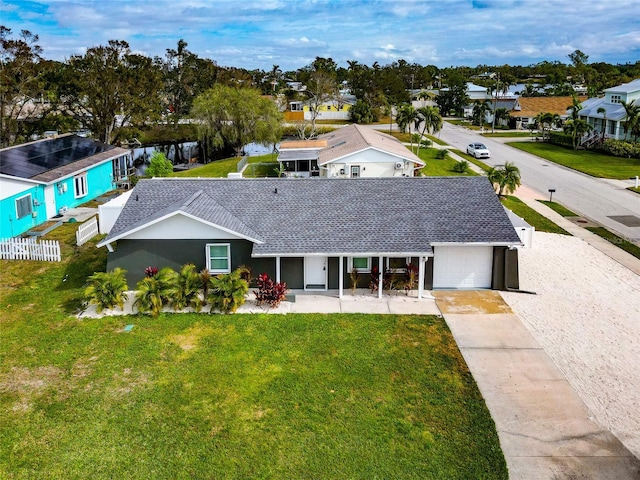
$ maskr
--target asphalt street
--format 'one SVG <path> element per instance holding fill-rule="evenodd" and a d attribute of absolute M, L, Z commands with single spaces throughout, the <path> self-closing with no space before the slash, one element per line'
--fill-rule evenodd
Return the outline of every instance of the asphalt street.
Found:
<path fill-rule="evenodd" d="M 504 144 L 502 139 L 483 137 L 471 130 L 445 122 L 439 137 L 448 143 L 464 152 L 468 143 L 480 141 L 490 149 L 492 155 L 491 159 L 482 161 L 493 166 L 501 166 L 507 161 L 514 163 L 520 169 L 522 184 L 539 191 L 543 196 L 549 196 L 549 189 L 555 189 L 553 199 L 580 215 L 592 220 L 625 237 L 640 245 L 640 195 L 625 189 L 634 185 L 634 181 L 630 180 L 621 181 L 595 178 L 553 163 Z M 640 165 L 637 174 L 640 175 Z M 610 217 L 621 217 L 616 219 Z"/>

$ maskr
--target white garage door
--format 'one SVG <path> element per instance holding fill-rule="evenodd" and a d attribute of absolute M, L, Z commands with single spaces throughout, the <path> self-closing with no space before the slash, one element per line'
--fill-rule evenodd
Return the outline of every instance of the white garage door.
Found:
<path fill-rule="evenodd" d="M 487 246 L 435 246 L 434 258 L 433 288 L 461 288 L 491 288 L 493 255 L 493 247 Z"/>

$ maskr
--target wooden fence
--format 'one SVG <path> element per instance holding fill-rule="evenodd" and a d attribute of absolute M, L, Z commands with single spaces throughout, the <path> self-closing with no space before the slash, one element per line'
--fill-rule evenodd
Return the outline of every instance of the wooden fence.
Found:
<path fill-rule="evenodd" d="M 35 238 L 12 238 L 8 239 L 0 240 L 0 259 L 17 260 L 28 260 L 51 261 L 61 262 L 61 251 L 59 242 L 52 240 L 41 240 L 38 243 Z"/>
<path fill-rule="evenodd" d="M 77 246 L 81 246 L 99 233 L 97 218 L 98 217 L 93 217 L 79 226 L 76 232 L 76 236 Z"/>

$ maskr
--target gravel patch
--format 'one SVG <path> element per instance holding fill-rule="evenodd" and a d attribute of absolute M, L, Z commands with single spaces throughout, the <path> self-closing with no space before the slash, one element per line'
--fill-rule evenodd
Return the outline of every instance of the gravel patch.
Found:
<path fill-rule="evenodd" d="M 610 430 L 636 457 L 640 458 L 640 277 L 579 238 L 546 233 L 536 232 L 532 249 L 521 249 L 519 253 L 520 267 L 520 285 L 521 289 L 537 291 L 537 295 L 503 292 L 503 296 L 566 377 L 590 410 L 597 421 Z"/>

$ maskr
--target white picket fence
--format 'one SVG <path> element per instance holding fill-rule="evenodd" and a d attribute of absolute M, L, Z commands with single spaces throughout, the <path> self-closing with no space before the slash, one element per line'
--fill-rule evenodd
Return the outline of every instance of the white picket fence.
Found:
<path fill-rule="evenodd" d="M 89 220 L 79 226 L 76 232 L 76 236 L 77 246 L 81 246 L 99 233 L 97 217 L 94 216 Z"/>
<path fill-rule="evenodd" d="M 29 260 L 52 261 L 61 262 L 61 251 L 59 242 L 52 240 L 41 240 L 39 243 L 34 237 L 29 238 L 13 238 L 0 240 L 0 259 L 17 260 Z"/>

